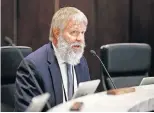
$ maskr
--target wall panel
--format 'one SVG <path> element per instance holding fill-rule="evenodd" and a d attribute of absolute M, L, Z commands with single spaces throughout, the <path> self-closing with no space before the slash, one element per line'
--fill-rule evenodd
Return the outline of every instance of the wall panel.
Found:
<path fill-rule="evenodd" d="M 154 31 L 153 33 L 154 29 L 154 0 L 134 0 L 132 3 L 132 10 L 133 8 L 132 13 L 132 37 L 130 37 L 130 42 L 149 43 L 152 48 L 152 57 L 151 55 L 152 60 L 151 63 L 152 63 L 150 75 L 153 76 L 154 76 Z"/>
<path fill-rule="evenodd" d="M 13 21 L 14 15 L 13 17 L 14 11 L 13 13 L 14 9 L 14 0 L 1 0 L 1 45 L 4 46 L 2 45 L 7 45 L 4 41 L 4 37 L 7 36 L 11 38 L 12 39 L 13 39 L 14 33 L 13 34 L 14 26 Z"/>

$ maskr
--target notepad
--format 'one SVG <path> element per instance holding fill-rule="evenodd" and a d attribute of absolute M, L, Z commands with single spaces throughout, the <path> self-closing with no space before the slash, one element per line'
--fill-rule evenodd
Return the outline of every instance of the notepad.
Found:
<path fill-rule="evenodd" d="M 93 80 L 79 83 L 79 85 L 77 89 L 72 98 L 73 99 L 87 95 L 92 94 L 95 92 L 100 82 L 100 81 L 98 78 L 97 80 Z"/>
<path fill-rule="evenodd" d="M 146 77 L 144 78 L 143 78 L 140 84 L 141 85 L 147 85 L 154 84 L 154 77 Z"/>

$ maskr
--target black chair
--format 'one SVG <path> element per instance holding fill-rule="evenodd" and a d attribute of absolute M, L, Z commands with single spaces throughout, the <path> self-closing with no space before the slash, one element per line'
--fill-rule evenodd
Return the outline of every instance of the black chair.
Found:
<path fill-rule="evenodd" d="M 4 112 L 10 112 L 14 110 L 14 99 L 15 85 L 16 71 L 22 59 L 17 51 L 14 47 L 10 46 L 4 46 L 2 47 L 1 48 L 1 111 Z M 16 46 L 16 48 L 18 48 L 22 53 L 24 57 L 26 56 L 32 52 L 32 49 L 30 47 L 20 46 Z"/>
<path fill-rule="evenodd" d="M 151 48 L 148 44 L 138 43 L 118 43 L 116 44 L 110 44 L 102 46 L 101 47 L 101 58 L 104 63 L 114 82 L 117 88 L 119 88 L 135 86 L 139 85 L 142 79 L 143 78 L 147 76 L 148 76 L 148 72 L 150 68 L 151 64 Z M 109 79 L 103 68 L 102 70 L 102 81 L 106 82 L 105 83 L 105 87 L 108 89 L 112 89 L 114 88 Z"/>

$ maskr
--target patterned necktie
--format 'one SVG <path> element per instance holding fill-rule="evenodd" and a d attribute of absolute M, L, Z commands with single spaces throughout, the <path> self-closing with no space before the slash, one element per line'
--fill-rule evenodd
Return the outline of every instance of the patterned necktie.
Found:
<path fill-rule="evenodd" d="M 69 64 L 67 64 L 67 72 L 68 78 L 67 76 L 68 83 L 67 81 L 68 85 L 68 100 L 70 100 L 72 98 L 74 90 L 74 81 L 73 77 L 74 79 L 73 74 L 73 66 Z"/>

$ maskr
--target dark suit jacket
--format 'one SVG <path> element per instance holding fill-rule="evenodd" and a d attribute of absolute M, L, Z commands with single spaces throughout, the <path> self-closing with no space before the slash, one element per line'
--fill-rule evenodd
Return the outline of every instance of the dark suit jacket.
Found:
<path fill-rule="evenodd" d="M 25 58 L 25 60 L 28 64 L 39 85 L 43 91 L 44 92 L 49 92 L 51 96 L 50 97 L 49 102 L 52 107 L 63 102 L 62 84 L 61 79 L 61 74 L 59 66 L 56 58 L 54 52 L 53 48 L 51 43 L 48 43 L 32 53 Z M 15 111 L 25 111 L 29 105 L 31 100 L 34 96 L 40 95 L 41 93 L 36 86 L 32 77 L 22 61 L 19 66 L 18 70 L 17 71 L 16 85 L 15 102 Z M 89 70 L 87 64 L 87 63 L 84 57 L 82 57 L 79 64 L 75 66 L 76 74 L 77 78 L 77 82 L 78 84 L 81 82 L 90 80 Z M 43 109 L 46 110 L 48 109 Z"/>

